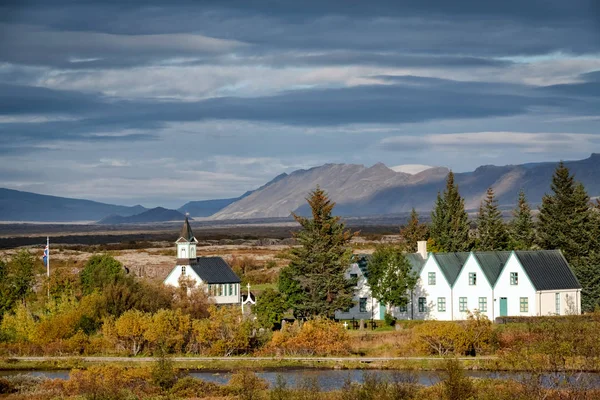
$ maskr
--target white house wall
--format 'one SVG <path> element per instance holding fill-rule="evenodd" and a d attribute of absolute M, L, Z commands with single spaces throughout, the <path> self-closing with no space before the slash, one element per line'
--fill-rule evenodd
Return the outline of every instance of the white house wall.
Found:
<path fill-rule="evenodd" d="M 581 294 L 579 289 L 571 289 L 567 290 L 563 290 L 541 291 L 537 293 L 539 308 L 539 312 L 541 316 L 554 315 L 566 315 L 581 314 L 581 309 L 580 304 Z M 558 305 L 559 307 L 557 314 L 556 301 L 557 294 L 558 294 L 560 301 Z"/>
<path fill-rule="evenodd" d="M 446 278 L 440 269 L 434 257 L 430 255 L 422 269 L 416 286 L 412 295 L 412 304 L 414 315 L 414 319 L 425 319 L 448 320 L 452 320 L 452 290 Z M 438 298 L 446 298 L 446 312 L 438 312 Z M 425 312 L 419 312 L 418 306 L 420 297 L 426 298 L 426 307 Z M 435 272 L 436 280 L 434 285 L 429 285 L 429 272 Z M 409 307 L 405 317 L 410 318 L 411 309 L 409 304 Z"/>
<path fill-rule="evenodd" d="M 169 285 L 176 287 L 179 287 L 179 280 L 182 274 L 182 267 L 185 267 L 186 276 L 191 279 L 198 284 L 202 283 L 201 279 L 193 270 L 189 265 L 184 266 L 176 265 L 164 281 L 164 284 Z"/>
<path fill-rule="evenodd" d="M 500 316 L 500 306 L 501 298 L 507 298 L 507 316 L 534 316 L 538 314 L 536 290 L 522 267 L 514 252 L 510 256 L 501 272 L 494 288 L 494 313 L 495 317 Z M 523 296 L 528 299 L 528 312 L 521 312 L 520 300 Z M 518 272 L 518 285 L 511 285 L 510 280 L 510 272 Z"/>
<path fill-rule="evenodd" d="M 347 319 L 366 320 L 371 319 L 380 320 L 384 318 L 384 312 L 378 300 L 372 297 L 370 286 L 368 285 L 367 280 L 362 273 L 357 263 L 352 263 L 346 274 L 346 278 L 350 279 L 352 274 L 356 274 L 358 279 L 357 285 L 354 293 L 353 300 L 356 304 L 347 311 L 336 311 L 335 316 L 336 319 Z M 366 312 L 360 312 L 360 298 L 366 298 Z"/>
<path fill-rule="evenodd" d="M 487 316 L 489 319 L 493 320 L 494 314 L 492 291 L 492 286 L 487 279 L 475 257 L 472 252 L 467 259 L 454 284 L 453 289 L 454 296 L 453 303 L 453 316 L 455 320 L 462 320 L 466 319 L 468 314 L 464 311 L 460 311 L 460 297 L 466 297 L 467 301 L 467 310 L 472 312 L 477 309 Z M 483 311 L 479 310 L 479 297 L 487 298 L 487 311 Z M 476 285 L 470 285 L 469 283 L 469 273 L 476 273 Z"/>

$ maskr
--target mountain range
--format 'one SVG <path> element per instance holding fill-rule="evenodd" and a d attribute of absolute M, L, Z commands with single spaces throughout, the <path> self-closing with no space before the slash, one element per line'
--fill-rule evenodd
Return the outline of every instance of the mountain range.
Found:
<path fill-rule="evenodd" d="M 149 210 L 139 205 L 130 207 L 101 203 L 92 201 L 43 195 L 0 188 L 0 221 L 28 221 L 51 222 L 94 221 L 110 224 L 156 222 L 183 219 L 183 213 L 188 213 L 193 217 L 207 217 L 217 220 L 287 217 L 293 212 L 304 214 L 310 213 L 305 198 L 318 185 L 328 192 L 331 199 L 337 203 L 335 210 L 336 214 L 346 216 L 367 216 L 397 214 L 410 211 L 413 207 L 419 211 L 428 212 L 432 209 L 438 192 L 444 190 L 448 168 L 417 165 L 405 167 L 400 166 L 389 168 L 381 162 L 370 167 L 354 164 L 328 164 L 304 170 L 298 170 L 289 174 L 283 173 L 259 188 L 235 198 L 188 202 L 176 211 L 159 208 Z M 519 190 L 523 189 L 532 205 L 539 204 L 543 195 L 550 191 L 551 178 L 557 162 L 499 166 L 489 165 L 481 166 L 471 172 L 455 173 L 455 179 L 468 210 L 476 210 L 489 187 L 493 187 L 501 207 L 508 208 L 515 204 Z M 592 154 L 588 159 L 564 162 L 576 179 L 582 182 L 591 196 L 600 196 L 600 154 Z"/>
<path fill-rule="evenodd" d="M 162 207 L 157 207 L 138 214 L 130 216 L 111 215 L 100 220 L 97 224 L 113 225 L 122 224 L 129 224 L 152 223 L 157 222 L 180 221 L 184 221 L 185 215 L 178 211 L 174 210 L 166 209 Z"/>

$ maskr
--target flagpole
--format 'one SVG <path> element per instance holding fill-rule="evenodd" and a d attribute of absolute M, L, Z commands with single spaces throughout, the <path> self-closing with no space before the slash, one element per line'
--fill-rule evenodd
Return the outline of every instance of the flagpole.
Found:
<path fill-rule="evenodd" d="M 50 254 L 49 239 L 49 235 L 47 238 L 47 250 L 48 248 L 47 257 L 47 273 L 48 279 L 50 276 Z"/>

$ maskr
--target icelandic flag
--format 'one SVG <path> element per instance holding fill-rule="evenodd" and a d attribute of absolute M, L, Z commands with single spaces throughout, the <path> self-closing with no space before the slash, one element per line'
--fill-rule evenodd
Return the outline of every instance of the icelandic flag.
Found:
<path fill-rule="evenodd" d="M 43 257 L 42 257 L 44 265 L 45 267 L 47 264 L 49 248 L 48 250 L 48 245 L 47 244 L 44 250 Z"/>

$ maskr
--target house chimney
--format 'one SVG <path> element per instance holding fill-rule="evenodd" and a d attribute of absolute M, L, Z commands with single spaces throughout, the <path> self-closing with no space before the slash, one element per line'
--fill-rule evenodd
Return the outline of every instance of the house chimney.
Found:
<path fill-rule="evenodd" d="M 421 255 L 423 259 L 427 259 L 428 254 L 427 251 L 427 241 L 419 241 L 417 242 L 417 246 L 418 248 L 417 253 Z"/>

